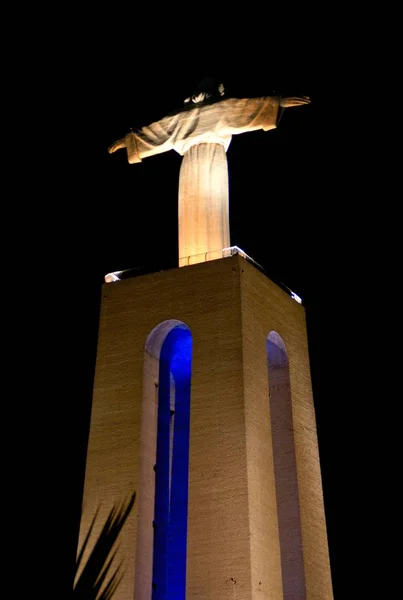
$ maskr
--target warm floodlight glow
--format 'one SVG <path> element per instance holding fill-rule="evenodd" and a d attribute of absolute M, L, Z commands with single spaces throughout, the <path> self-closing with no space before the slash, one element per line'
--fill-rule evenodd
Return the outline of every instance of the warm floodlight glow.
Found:
<path fill-rule="evenodd" d="M 300 304 L 302 304 L 302 300 L 298 295 L 291 291 L 291 298 L 292 298 L 298 302 Z"/>
<path fill-rule="evenodd" d="M 253 260 L 244 252 L 244 251 L 237 246 L 230 246 L 232 247 L 223 248 L 222 253 L 222 257 L 226 257 L 236 255 L 234 254 L 238 254 L 241 256 L 245 259 Z"/>
<path fill-rule="evenodd" d="M 106 283 L 110 283 L 118 281 L 120 281 L 120 279 L 119 274 L 120 276 L 122 272 L 120 271 L 115 272 L 106 274 L 104 278 L 105 282 Z"/>

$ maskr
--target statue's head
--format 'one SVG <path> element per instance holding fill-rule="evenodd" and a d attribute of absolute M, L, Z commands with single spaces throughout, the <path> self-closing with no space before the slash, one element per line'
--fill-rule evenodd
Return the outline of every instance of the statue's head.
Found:
<path fill-rule="evenodd" d="M 207 77 L 198 84 L 196 92 L 190 97 L 185 99 L 184 103 L 189 103 L 200 104 L 207 101 L 214 102 L 224 96 L 225 92 L 223 83 L 217 84 L 215 80 L 211 77 Z"/>

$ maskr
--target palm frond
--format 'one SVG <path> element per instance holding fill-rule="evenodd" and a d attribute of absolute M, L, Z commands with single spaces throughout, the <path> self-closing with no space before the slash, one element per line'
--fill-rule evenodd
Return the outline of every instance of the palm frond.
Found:
<path fill-rule="evenodd" d="M 111 565 L 115 557 L 117 550 L 110 556 L 114 545 L 126 520 L 130 513 L 135 501 L 136 493 L 133 494 L 127 503 L 123 503 L 120 508 L 113 507 L 107 518 L 105 523 L 86 563 L 82 569 L 80 576 L 77 579 L 77 575 L 81 568 L 84 553 L 86 548 L 98 514 L 98 509 L 92 521 L 88 532 L 78 556 L 76 564 L 75 583 L 72 597 L 76 600 L 111 600 L 112 596 L 121 580 L 123 573 L 119 574 L 121 568 L 120 564 L 113 574 L 109 575 Z M 108 574 L 110 578 L 105 585 Z M 101 587 L 105 584 L 102 592 L 100 592 Z"/>

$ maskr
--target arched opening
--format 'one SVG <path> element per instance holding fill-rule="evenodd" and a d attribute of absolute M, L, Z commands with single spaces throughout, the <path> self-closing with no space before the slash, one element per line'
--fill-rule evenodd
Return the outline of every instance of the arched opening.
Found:
<path fill-rule="evenodd" d="M 188 493 L 189 433 L 192 348 L 192 337 L 189 328 L 181 321 L 171 320 L 162 323 L 151 332 L 147 339 L 145 351 L 143 408 L 142 413 L 141 470 L 139 497 L 139 517 L 137 546 L 136 597 L 143 597 L 140 593 L 148 593 L 152 586 L 152 600 L 185 600 L 186 588 L 186 560 Z"/>
<path fill-rule="evenodd" d="M 280 545 L 283 589 L 284 600 L 304 600 L 306 596 L 299 503 L 298 485 L 295 452 L 289 366 L 288 358 L 284 342 L 278 333 L 271 331 L 267 337 L 266 345 L 269 383 L 269 394 L 275 478 Z"/>

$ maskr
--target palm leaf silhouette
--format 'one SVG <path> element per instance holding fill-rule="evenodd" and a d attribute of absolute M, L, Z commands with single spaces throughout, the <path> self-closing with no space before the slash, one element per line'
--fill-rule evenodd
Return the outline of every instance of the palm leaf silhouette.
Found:
<path fill-rule="evenodd" d="M 135 501 L 136 493 L 134 492 L 128 502 L 123 504 L 120 508 L 113 507 L 92 550 L 92 551 L 78 579 L 77 574 L 81 567 L 84 553 L 86 548 L 98 514 L 97 510 L 77 558 L 76 565 L 75 579 L 77 579 L 73 590 L 73 598 L 76 600 L 111 600 L 111 599 L 119 584 L 123 575 L 121 572 L 121 565 L 110 575 L 110 568 L 116 553 L 116 549 L 112 554 L 113 547 L 127 518 L 130 513 Z M 101 593 L 100 591 L 103 585 L 105 585 Z"/>

